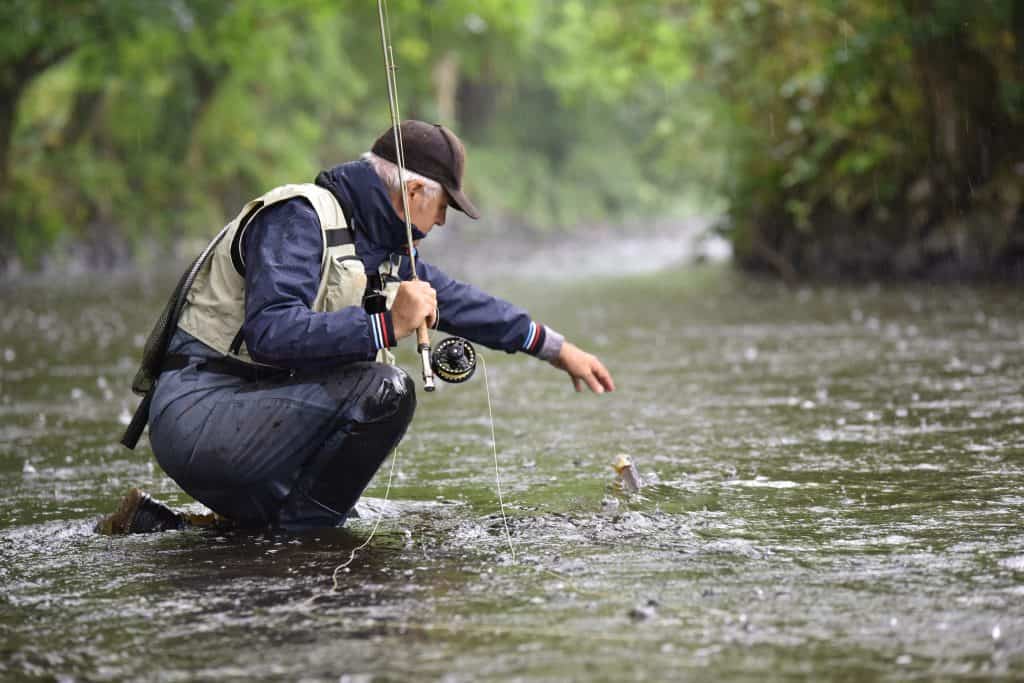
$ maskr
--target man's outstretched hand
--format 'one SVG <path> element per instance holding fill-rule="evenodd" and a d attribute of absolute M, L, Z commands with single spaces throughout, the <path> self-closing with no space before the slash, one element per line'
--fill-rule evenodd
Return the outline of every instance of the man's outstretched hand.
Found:
<path fill-rule="evenodd" d="M 582 383 L 586 383 L 592 392 L 600 394 L 614 390 L 614 382 L 609 372 L 597 357 L 580 349 L 571 343 L 565 341 L 562 346 L 558 356 L 551 361 L 552 365 L 567 372 L 570 376 L 577 392 L 582 391 Z"/>

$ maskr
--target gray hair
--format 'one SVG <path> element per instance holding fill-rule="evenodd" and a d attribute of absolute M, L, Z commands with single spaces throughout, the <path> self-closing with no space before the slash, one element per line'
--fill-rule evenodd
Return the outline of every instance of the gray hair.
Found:
<path fill-rule="evenodd" d="M 390 192 L 397 193 L 401 191 L 401 186 L 399 178 L 399 169 L 397 165 L 371 152 L 367 152 L 362 155 L 362 159 L 369 162 L 378 176 Z M 429 198 L 434 198 L 441 192 L 442 186 L 436 181 L 404 168 L 401 175 L 407 183 L 411 180 L 418 180 L 423 182 L 425 195 Z"/>

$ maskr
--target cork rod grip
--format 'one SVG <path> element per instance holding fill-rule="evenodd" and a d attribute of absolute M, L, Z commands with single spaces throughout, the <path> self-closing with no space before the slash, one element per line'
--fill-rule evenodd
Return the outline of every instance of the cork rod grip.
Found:
<path fill-rule="evenodd" d="M 435 390 L 434 378 L 431 363 L 431 357 L 430 341 L 426 321 L 417 328 L 417 348 L 421 358 L 421 363 L 424 386 L 424 391 L 431 392 Z"/>

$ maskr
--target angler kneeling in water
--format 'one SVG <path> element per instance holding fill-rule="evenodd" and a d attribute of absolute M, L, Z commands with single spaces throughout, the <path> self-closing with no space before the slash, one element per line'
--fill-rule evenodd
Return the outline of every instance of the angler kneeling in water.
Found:
<path fill-rule="evenodd" d="M 151 445 L 160 465 L 186 492 L 235 525 L 297 529 L 341 525 L 378 468 L 404 435 L 417 405 L 412 379 L 394 364 L 389 349 L 424 324 L 495 349 L 527 352 L 567 372 L 579 391 L 583 382 L 596 393 L 614 390 L 613 380 L 603 364 L 518 308 L 417 259 L 418 280 L 410 280 L 412 273 L 394 131 L 388 130 L 361 159 L 319 173 L 314 183 L 281 186 L 248 203 L 211 243 L 183 278 L 149 339 L 133 388 L 145 398 L 122 443 L 133 449 L 148 419 Z M 465 153 L 461 141 L 445 127 L 409 120 L 400 125 L 404 143 L 404 179 L 414 244 L 445 221 L 447 205 L 477 219 L 478 211 L 461 190 Z M 183 527 L 184 518 L 134 489 L 116 513 L 100 522 L 101 530 L 125 533 Z"/>

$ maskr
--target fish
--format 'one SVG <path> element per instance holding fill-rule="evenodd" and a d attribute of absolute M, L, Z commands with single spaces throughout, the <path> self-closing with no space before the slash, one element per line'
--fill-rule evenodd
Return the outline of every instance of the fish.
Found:
<path fill-rule="evenodd" d="M 642 488 L 644 484 L 636 466 L 629 455 L 625 454 L 619 454 L 612 465 L 620 480 L 624 489 L 630 493 L 636 493 Z"/>

